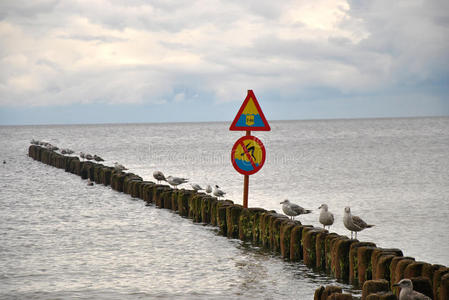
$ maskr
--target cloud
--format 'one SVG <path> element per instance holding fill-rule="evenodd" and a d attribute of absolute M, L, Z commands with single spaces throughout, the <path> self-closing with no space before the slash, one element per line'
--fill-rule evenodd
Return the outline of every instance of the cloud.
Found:
<path fill-rule="evenodd" d="M 144 1 L 93 0 L 85 1 L 1 1 L 0 9 L 0 106 L 39 106 L 102 103 L 116 104 L 125 103 L 162 105 L 171 101 L 182 102 L 196 96 L 217 104 L 241 100 L 249 87 L 261 94 L 277 94 L 281 99 L 327 99 L 333 95 L 337 99 L 379 96 L 391 91 L 390 97 L 410 97 L 410 90 L 419 90 L 420 97 L 438 98 L 447 101 L 449 62 L 449 6 L 446 1 L 372 1 L 321 0 L 315 1 L 264 1 L 172 0 Z M 421 101 L 415 97 L 411 101 Z"/>

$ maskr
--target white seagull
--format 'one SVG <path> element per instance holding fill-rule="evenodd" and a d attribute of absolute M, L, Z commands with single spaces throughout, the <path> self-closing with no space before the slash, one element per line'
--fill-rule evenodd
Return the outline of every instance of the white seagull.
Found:
<path fill-rule="evenodd" d="M 198 191 L 203 190 L 203 189 L 200 185 L 192 183 L 190 183 L 190 184 L 193 189 L 193 190 Z"/>
<path fill-rule="evenodd" d="M 317 209 L 321 209 L 320 215 L 319 217 L 319 221 L 323 226 L 323 228 L 329 227 L 328 229 L 330 229 L 330 226 L 333 225 L 334 221 L 334 216 L 330 211 L 329 213 L 327 204 L 323 204 Z"/>
<path fill-rule="evenodd" d="M 80 152 L 79 154 L 80 158 L 84 161 L 85 157 L 85 153 L 84 152 Z"/>
<path fill-rule="evenodd" d="M 399 300 L 430 300 L 432 299 L 423 294 L 413 290 L 413 284 L 411 280 L 409 279 L 402 279 L 402 280 L 395 284 L 393 284 L 393 287 L 399 287 L 401 288 L 399 296 Z"/>
<path fill-rule="evenodd" d="M 302 214 L 307 214 L 311 213 L 311 210 L 304 209 L 304 208 L 296 204 L 292 203 L 287 199 L 282 202 L 279 203 L 282 204 L 283 204 L 282 207 L 283 212 L 287 215 L 291 217 L 292 221 L 294 218 L 294 217 Z"/>
<path fill-rule="evenodd" d="M 218 185 L 215 185 L 214 189 L 213 190 L 213 195 L 219 198 L 221 197 L 225 197 L 224 196 L 226 193 L 224 191 L 220 190 Z"/>
<path fill-rule="evenodd" d="M 375 225 L 370 225 L 368 224 L 359 217 L 357 216 L 353 216 L 351 213 L 350 207 L 345 207 L 344 212 L 344 216 L 343 221 L 344 225 L 347 229 L 351 231 L 351 240 L 353 237 L 353 232 L 355 232 L 355 239 L 357 239 L 357 232 L 364 230 L 364 229 L 373 227 Z"/>
<path fill-rule="evenodd" d="M 164 175 L 161 171 L 154 171 L 153 174 L 153 176 L 157 181 L 159 183 L 162 181 L 166 181 L 166 179 Z"/>
<path fill-rule="evenodd" d="M 212 187 L 208 184 L 206 187 L 205 192 L 208 194 L 212 193 Z"/>
<path fill-rule="evenodd" d="M 183 178 L 179 177 L 168 176 L 166 179 L 166 181 L 176 189 L 178 185 L 188 182 L 188 180 L 187 178 Z"/>
<path fill-rule="evenodd" d="M 114 165 L 114 167 L 116 171 L 120 171 L 120 172 L 125 170 L 129 170 L 126 168 L 121 164 L 120 164 L 117 162 L 115 162 Z"/>

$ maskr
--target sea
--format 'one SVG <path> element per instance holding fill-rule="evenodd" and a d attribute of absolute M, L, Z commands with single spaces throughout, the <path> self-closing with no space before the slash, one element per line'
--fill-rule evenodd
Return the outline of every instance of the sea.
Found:
<path fill-rule="evenodd" d="M 159 170 L 168 175 L 187 177 L 190 183 L 219 185 L 229 200 L 242 204 L 243 176 L 235 170 L 231 161 L 231 150 L 234 144 L 245 132 L 229 131 L 230 122 L 203 123 L 0 126 L 0 299 L 312 299 L 315 290 L 321 285 L 335 284 L 357 297 L 361 294 L 360 289 L 308 268 L 300 262 L 293 263 L 254 245 L 218 235 L 217 228 L 193 222 L 168 210 L 158 208 L 102 185 L 89 186 L 80 177 L 35 161 L 27 156 L 31 139 L 49 142 L 53 145 L 102 156 L 107 166 L 119 162 L 146 180 L 153 180 L 152 171 Z M 303 224 L 318 226 L 319 206 L 325 202 L 336 217 L 330 231 L 343 235 L 350 235 L 343 225 L 343 210 L 348 205 L 352 212 L 375 226 L 358 233 L 358 240 L 375 242 L 379 247 L 398 248 L 418 261 L 449 266 L 449 117 L 426 118 L 356 119 L 333 120 L 270 121 L 271 132 L 250 132 L 263 143 L 266 151 L 265 165 L 249 179 L 249 207 L 260 207 L 282 213 L 280 202 L 287 199 L 313 211 L 298 218 Z M 187 183 L 179 188 L 191 188 Z"/>

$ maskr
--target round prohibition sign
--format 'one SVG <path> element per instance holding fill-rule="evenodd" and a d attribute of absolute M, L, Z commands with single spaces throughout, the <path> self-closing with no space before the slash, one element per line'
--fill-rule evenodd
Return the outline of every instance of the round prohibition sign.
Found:
<path fill-rule="evenodd" d="M 257 172 L 261 169 L 264 164 L 266 156 L 265 148 L 262 142 L 257 138 L 253 136 L 244 136 L 237 140 L 232 149 L 231 156 L 231 160 L 234 167 L 236 171 L 244 175 L 251 175 Z"/>

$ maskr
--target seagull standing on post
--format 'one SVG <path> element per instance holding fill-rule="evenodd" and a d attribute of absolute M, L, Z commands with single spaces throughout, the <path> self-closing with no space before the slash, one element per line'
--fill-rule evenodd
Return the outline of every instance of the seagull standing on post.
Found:
<path fill-rule="evenodd" d="M 166 181 L 176 189 L 178 185 L 188 182 L 188 180 L 187 178 L 183 178 L 179 177 L 168 176 L 166 179 Z"/>
<path fill-rule="evenodd" d="M 307 214 L 311 213 L 311 210 L 304 209 L 304 208 L 296 204 L 292 203 L 287 199 L 282 202 L 279 203 L 282 204 L 282 209 L 284 213 L 288 216 L 290 216 L 293 221 L 294 217 L 303 214 Z"/>
<path fill-rule="evenodd" d="M 364 230 L 364 229 L 373 227 L 375 225 L 370 225 L 368 224 L 359 217 L 357 216 L 353 216 L 351 213 L 350 207 L 345 207 L 344 212 L 344 217 L 343 219 L 344 225 L 347 229 L 351 231 L 351 240 L 353 237 L 353 232 L 355 232 L 355 239 L 357 239 L 357 232 Z"/>
<path fill-rule="evenodd" d="M 153 172 L 153 176 L 157 181 L 159 185 L 161 181 L 166 181 L 166 179 L 164 175 L 161 171 L 155 171 Z"/>
<path fill-rule="evenodd" d="M 221 197 L 225 197 L 224 196 L 226 193 L 224 191 L 220 190 L 218 185 L 215 185 L 214 189 L 213 190 L 213 195 L 219 198 Z"/>
<path fill-rule="evenodd" d="M 334 221 L 334 216 L 330 211 L 329 213 L 327 204 L 323 204 L 317 209 L 321 209 L 320 215 L 319 217 L 319 221 L 323 226 L 323 228 L 329 227 L 328 229 L 330 229 L 330 226 L 333 225 Z"/>

